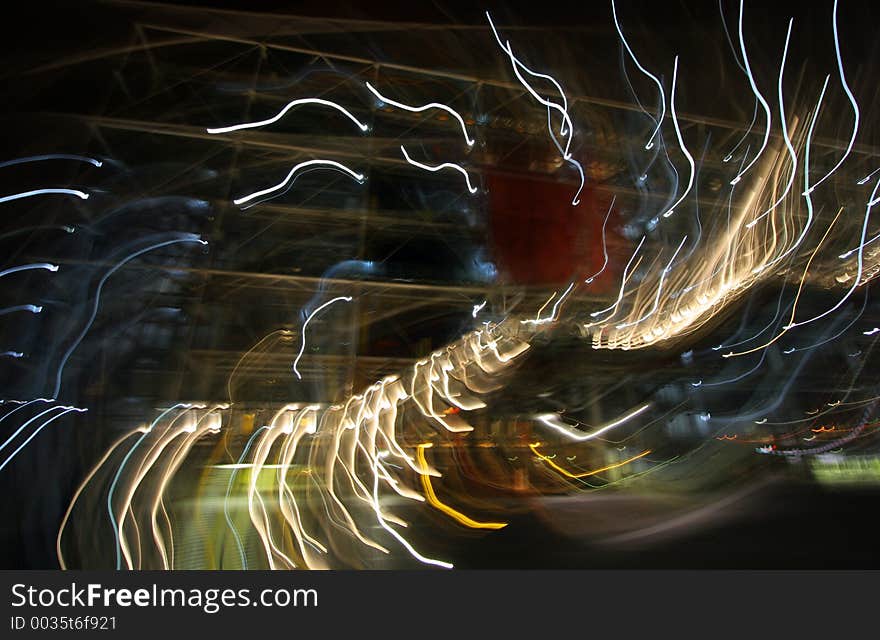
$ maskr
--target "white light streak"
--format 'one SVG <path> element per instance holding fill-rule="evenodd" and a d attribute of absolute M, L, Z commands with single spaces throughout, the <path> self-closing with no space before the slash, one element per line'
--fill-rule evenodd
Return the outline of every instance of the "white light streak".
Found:
<path fill-rule="evenodd" d="M 281 189 L 287 185 L 299 169 L 306 167 L 315 166 L 325 166 L 332 169 L 340 170 L 349 175 L 360 183 L 364 182 L 364 175 L 356 172 L 345 166 L 335 161 L 317 159 L 303 162 L 294 166 L 283 181 L 272 187 L 252 193 L 248 195 L 234 200 L 234 204 L 239 205 L 244 204 L 259 197 L 270 194 Z"/>
<path fill-rule="evenodd" d="M 676 56 L 674 62 L 674 67 L 670 101 L 670 107 L 675 131 L 680 147 L 688 162 L 690 168 L 688 184 L 684 192 L 674 204 L 663 215 L 664 218 L 668 218 L 673 214 L 675 209 L 685 198 L 689 193 L 693 185 L 695 174 L 695 164 L 692 156 L 687 149 L 683 140 L 677 118 L 675 103 L 675 98 L 677 78 L 678 56 Z"/>
<path fill-rule="evenodd" d="M 80 333 L 69 347 L 62 357 L 56 375 L 56 379 L 53 397 L 59 397 L 61 387 L 63 371 L 70 356 L 82 341 L 90 329 L 97 315 L 102 289 L 109 277 L 125 264 L 141 255 L 153 250 L 174 244 L 193 242 L 203 245 L 209 244 L 194 234 L 186 234 L 186 236 L 155 244 L 128 255 L 106 272 L 97 285 L 94 301 L 89 319 Z"/>
<path fill-rule="evenodd" d="M 761 266 L 754 269 L 753 274 L 765 269 L 781 261 L 791 254 L 802 242 L 810 228 L 813 220 L 813 206 L 811 196 L 812 189 L 808 189 L 809 181 L 809 166 L 810 150 L 813 133 L 818 115 L 825 93 L 830 76 L 826 76 L 806 138 L 804 152 L 804 179 L 805 191 L 802 195 L 804 196 L 807 206 L 807 220 L 800 235 L 794 243 L 783 253 L 773 260 Z"/>
<path fill-rule="evenodd" d="M 683 246 L 687 239 L 687 235 L 685 235 L 662 272 L 653 304 L 651 310 L 637 320 L 616 325 L 616 329 L 621 329 L 636 325 L 647 319 L 657 311 L 659 304 L 660 296 L 662 292 L 665 279 L 668 274 L 671 270 L 672 264 Z"/>
<path fill-rule="evenodd" d="M 873 189 L 869 200 L 867 204 L 862 227 L 861 238 L 861 243 L 858 249 L 857 266 L 857 273 L 850 288 L 837 304 L 824 312 L 809 319 L 791 324 L 785 328 L 792 328 L 805 325 L 824 317 L 840 308 L 856 289 L 860 283 L 863 271 L 863 257 L 865 238 L 870 217 L 871 210 L 880 199 L 874 199 L 880 188 L 880 180 L 878 180 Z"/>
<path fill-rule="evenodd" d="M 567 115 L 567 111 L 568 105 L 566 96 L 560 84 L 552 76 L 531 70 L 512 54 L 512 51 L 508 40 L 506 45 L 502 43 L 500 37 L 487 10 L 486 15 L 498 45 L 511 57 L 514 64 L 520 67 L 530 75 L 547 80 L 552 83 L 560 94 L 562 101 L 563 120 L 560 127 L 560 135 L 565 136 L 570 136 L 572 132 L 571 122 Z M 520 78 L 521 81 L 532 94 L 535 95 L 530 86 L 528 85 Z M 535 96 L 540 102 L 541 98 Z"/>
<path fill-rule="evenodd" d="M 519 81 L 536 100 L 548 109 L 548 130 L 552 140 L 562 156 L 563 160 L 574 166 L 578 171 L 580 179 L 580 185 L 571 202 L 574 207 L 580 203 L 579 197 L 585 182 L 585 178 L 582 166 L 579 162 L 573 159 L 569 150 L 573 139 L 573 125 L 567 110 L 568 103 L 561 86 L 555 79 L 548 75 L 535 72 L 529 69 L 514 55 L 509 41 L 503 43 L 488 11 L 486 11 L 486 16 L 498 44 L 504 52 L 508 54 L 514 73 Z M 562 106 L 554 102 L 542 98 L 523 77 L 519 72 L 520 68 L 535 77 L 539 77 L 550 81 L 560 93 L 563 102 Z M 562 117 L 562 122 L 560 128 L 560 135 L 567 138 L 564 149 L 558 142 L 552 128 L 550 109 L 558 111 Z"/>
<path fill-rule="evenodd" d="M 580 184 L 578 189 L 573 197 L 571 203 L 574 207 L 581 203 L 579 198 L 585 183 L 585 175 L 581 163 L 569 157 L 566 161 L 577 169 L 580 179 Z"/>
<path fill-rule="evenodd" d="M 543 424 L 576 441 L 585 441 L 595 438 L 608 431 L 622 424 L 639 415 L 651 407 L 650 403 L 642 406 L 621 417 L 586 434 L 579 435 L 579 431 L 564 423 L 560 423 L 556 414 L 546 414 L 538 416 L 537 419 Z"/>
<path fill-rule="evenodd" d="M 99 461 L 86 476 L 74 494 L 62 519 L 56 539 L 56 553 L 62 570 L 67 570 L 62 551 L 62 539 L 65 528 L 79 497 L 85 488 L 97 472 L 116 449 L 121 444 L 132 435 L 141 431 L 140 427 L 139 429 L 135 429 L 119 438 L 104 454 Z"/>
<path fill-rule="evenodd" d="M 30 270 L 47 270 L 51 272 L 57 272 L 59 268 L 58 265 L 54 265 L 49 263 L 34 263 L 30 264 L 24 265 L 9 268 L 0 272 L 0 278 L 15 273 Z"/>
<path fill-rule="evenodd" d="M 69 160 L 85 162 L 91 164 L 96 167 L 101 167 L 103 163 L 93 158 L 72 154 L 44 154 L 40 155 L 27 157 L 0 162 L 0 168 L 3 168 L 20 164 L 49 160 Z"/>
<path fill-rule="evenodd" d="M 533 97 L 537 101 L 548 108 L 558 111 L 562 117 L 562 125 L 560 129 L 560 135 L 567 136 L 568 138 L 565 148 L 562 152 L 563 158 L 567 161 L 570 157 L 569 148 L 573 135 L 573 129 L 570 117 L 567 112 L 567 101 L 558 83 L 548 75 L 535 73 L 529 69 L 513 54 L 509 41 L 503 44 L 488 11 L 486 11 L 486 16 L 497 42 L 502 49 L 510 58 L 514 72 L 520 82 Z M 526 82 L 519 72 L 519 67 L 531 75 L 550 80 L 561 93 L 563 100 L 563 106 L 543 98 Z"/>
<path fill-rule="evenodd" d="M 847 259 L 854 253 L 860 249 L 874 242 L 880 238 L 880 234 L 878 234 L 867 240 L 858 247 L 852 249 L 839 256 L 840 259 Z M 872 205 L 876 204 L 876 201 L 872 201 Z"/>
<path fill-rule="evenodd" d="M 4 402 L 9 402 L 19 404 L 21 405 L 19 406 L 0 417 L 0 422 L 1 422 L 13 414 L 23 409 L 32 404 L 37 402 L 50 403 L 54 402 L 54 399 L 44 398 L 37 398 L 27 401 L 17 401 L 13 400 Z"/>
<path fill-rule="evenodd" d="M 858 131 L 860 116 L 860 111 L 857 103 L 847 83 L 843 68 L 839 42 L 837 20 L 837 11 L 838 1 L 834 0 L 833 11 L 833 19 L 832 24 L 837 65 L 842 85 L 847 96 L 852 106 L 854 117 L 854 122 L 851 137 L 846 150 L 835 166 L 824 176 L 810 187 L 809 191 L 811 192 L 817 187 L 840 167 L 851 152 Z"/>
<path fill-rule="evenodd" d="M 62 188 L 42 188 L 34 190 L 19 193 L 6 196 L 0 197 L 0 203 L 3 203 L 20 199 L 41 195 L 53 194 L 72 195 L 84 200 L 89 198 L 89 194 L 78 190 Z"/>
<path fill-rule="evenodd" d="M 756 163 L 764 151 L 767 145 L 769 137 L 772 119 L 770 109 L 768 104 L 758 89 L 753 75 L 751 69 L 746 50 L 743 33 L 743 8 L 744 1 L 741 0 L 738 21 L 738 32 L 743 61 L 750 86 L 756 98 L 760 103 L 765 113 L 765 128 L 764 137 L 760 149 L 756 155 L 737 175 L 729 184 L 733 185 L 737 184 L 745 173 Z"/>
<path fill-rule="evenodd" d="M 535 319 L 532 319 L 520 321 L 521 324 L 532 324 L 537 325 L 544 324 L 555 321 L 557 318 L 557 309 L 566 296 L 570 293 L 574 286 L 574 282 L 571 282 L 565 291 L 554 304 L 551 314 L 548 318 L 541 319 L 540 314 L 544 307 L 539 310 L 538 315 Z"/>
<path fill-rule="evenodd" d="M 615 303 L 604 309 L 591 313 L 591 317 L 597 317 L 597 316 L 617 308 L 622 299 L 629 269 L 636 255 L 641 248 L 645 240 L 645 236 L 642 237 L 637 247 L 630 258 L 624 270 L 621 284 L 618 296 Z"/>
<path fill-rule="evenodd" d="M 373 498 L 372 505 L 376 515 L 378 523 L 404 546 L 411 555 L 422 563 L 449 569 L 453 569 L 453 564 L 443 561 L 428 558 L 418 553 L 405 538 L 388 525 L 380 510 L 379 504 L 378 487 L 379 475 L 378 470 L 381 466 L 380 459 L 389 456 L 389 451 L 381 451 L 375 459 L 373 466 L 373 473 L 374 477 L 373 488 Z"/>
<path fill-rule="evenodd" d="M 869 174 L 857 182 L 857 185 L 863 185 L 867 183 L 870 179 L 872 177 L 879 171 L 880 171 L 880 168 L 877 168 Z"/>
<path fill-rule="evenodd" d="M 322 305 L 309 315 L 303 324 L 301 333 L 302 337 L 299 353 L 293 363 L 292 368 L 298 379 L 303 379 L 297 368 L 298 363 L 304 353 L 305 345 L 306 329 L 309 323 L 315 315 L 325 308 L 336 302 L 343 300 L 347 302 L 351 301 L 353 297 L 347 296 L 341 296 L 332 299 Z"/>
<path fill-rule="evenodd" d="M 659 118 L 656 122 L 656 126 L 647 143 L 644 149 L 649 150 L 653 147 L 655 138 L 659 132 L 665 117 L 666 109 L 664 90 L 662 84 L 659 79 L 644 68 L 639 62 L 624 36 L 617 17 L 615 2 L 611 1 L 614 22 L 618 34 L 626 50 L 637 67 L 642 73 L 651 79 L 658 88 L 661 105 L 661 113 Z"/>
<path fill-rule="evenodd" d="M 418 107 L 413 107 L 393 100 L 384 96 L 367 81 L 365 86 L 380 100 L 395 107 L 411 112 L 417 113 L 434 108 L 443 110 L 450 114 L 459 122 L 467 145 L 470 147 L 474 146 L 475 140 L 469 136 L 462 116 L 456 111 L 450 107 L 444 104 L 434 102 Z"/>
<path fill-rule="evenodd" d="M 281 119 L 288 111 L 297 106 L 305 104 L 315 104 L 330 107 L 340 112 L 357 125 L 362 132 L 366 132 L 369 128 L 368 125 L 360 121 L 349 111 L 337 103 L 319 98 L 305 98 L 291 101 L 275 116 L 265 120 L 234 125 L 216 128 L 209 128 L 205 131 L 210 134 L 221 134 L 251 128 L 255 128 L 275 123 Z"/>
<path fill-rule="evenodd" d="M 604 258 L 603 264 L 600 270 L 585 280 L 585 283 L 589 284 L 604 271 L 607 266 L 609 259 L 607 251 L 606 238 L 606 226 L 615 202 L 617 196 L 613 196 L 612 200 L 603 222 L 602 231 L 602 247 Z"/>
<path fill-rule="evenodd" d="M 727 163 L 732 159 L 733 155 L 742 143 L 747 138 L 754 126 L 757 116 L 758 102 L 756 99 L 754 103 L 753 117 L 748 128 L 739 141 L 722 160 L 722 162 Z M 746 151 L 743 156 L 743 161 L 748 154 L 750 146 L 747 146 Z"/>
<path fill-rule="evenodd" d="M 0 451 L 4 448 L 30 424 L 45 415 L 58 409 L 63 409 L 62 412 L 46 420 L 32 432 L 30 436 L 23 441 L 0 465 L 0 471 L 47 425 L 56 419 L 72 411 L 81 412 L 87 411 L 87 409 L 82 409 L 70 406 L 55 406 L 44 411 L 31 418 L 24 423 L 8 438 L 0 445 Z"/>
<path fill-rule="evenodd" d="M 761 219 L 773 211 L 784 199 L 790 191 L 794 181 L 797 165 L 797 157 L 790 138 L 787 125 L 783 103 L 783 82 L 784 70 L 790 38 L 793 22 L 793 17 L 789 22 L 778 80 L 778 95 L 780 118 L 782 125 L 782 132 L 785 145 L 791 160 L 791 171 L 787 183 L 783 192 L 777 200 L 764 212 L 746 225 L 746 228 L 751 228 Z"/>
<path fill-rule="evenodd" d="M 407 162 L 412 165 L 430 172 L 436 172 L 446 168 L 451 168 L 460 172 L 465 178 L 469 193 L 474 194 L 477 192 L 477 188 L 472 186 L 469 175 L 466 170 L 459 165 L 447 162 L 433 167 L 413 160 L 411 158 L 408 154 L 405 148 L 401 145 L 400 148 Z"/>
<path fill-rule="evenodd" d="M 0 310 L 0 315 L 4 315 L 10 313 L 21 311 L 28 311 L 34 314 L 42 313 L 42 307 L 30 304 L 24 305 L 19 305 L 6 308 Z"/>

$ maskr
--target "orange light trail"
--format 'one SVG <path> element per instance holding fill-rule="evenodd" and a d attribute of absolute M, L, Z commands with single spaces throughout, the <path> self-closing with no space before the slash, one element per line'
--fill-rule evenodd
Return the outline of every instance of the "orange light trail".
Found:
<path fill-rule="evenodd" d="M 577 474 L 573 474 L 552 461 L 552 459 L 538 452 L 537 448 L 541 443 L 529 444 L 529 447 L 535 455 L 546 462 L 552 467 L 567 477 L 577 479 L 597 474 L 606 471 L 618 468 L 645 456 L 652 452 L 647 450 L 626 460 L 597 469 Z"/>

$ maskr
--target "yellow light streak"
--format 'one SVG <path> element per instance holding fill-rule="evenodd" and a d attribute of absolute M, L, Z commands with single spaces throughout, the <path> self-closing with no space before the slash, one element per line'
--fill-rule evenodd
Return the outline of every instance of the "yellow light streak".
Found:
<path fill-rule="evenodd" d="M 427 474 L 420 474 L 422 486 L 429 503 L 436 508 L 449 516 L 464 526 L 475 529 L 484 529 L 497 530 L 506 527 L 508 523 L 494 522 L 479 522 L 474 520 L 440 501 L 437 497 L 433 489 L 430 478 Z M 431 442 L 417 445 L 417 460 L 423 469 L 428 469 L 428 464 L 425 455 L 424 450 L 432 446 Z"/>

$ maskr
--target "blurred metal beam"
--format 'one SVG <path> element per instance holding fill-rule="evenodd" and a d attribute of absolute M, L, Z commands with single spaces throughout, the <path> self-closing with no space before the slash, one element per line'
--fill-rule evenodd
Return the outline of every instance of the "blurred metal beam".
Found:
<path fill-rule="evenodd" d="M 478 85 L 483 84 L 516 91 L 522 91 L 522 85 L 505 81 L 465 74 L 387 62 L 381 62 L 368 58 L 271 42 L 267 42 L 231 35 L 183 29 L 148 23 L 141 23 L 142 27 L 162 32 L 191 37 L 200 37 L 210 40 L 225 41 L 323 58 L 328 58 L 373 67 L 449 79 Z M 697 123 L 735 131 L 746 131 L 750 127 L 742 123 L 685 112 L 677 113 L 677 119 L 681 122 Z M 643 109 L 638 105 L 632 103 L 590 96 L 569 96 L 569 104 L 574 105 L 579 103 L 641 113 Z M 834 140 L 816 137 L 812 141 L 813 146 L 845 151 L 848 145 Z M 852 152 L 872 156 L 880 155 L 880 148 L 859 143 L 852 146 Z M 764 134 L 764 129 L 758 125 L 751 129 L 756 134 Z M 770 137 L 782 140 L 782 135 L 771 130 Z"/>

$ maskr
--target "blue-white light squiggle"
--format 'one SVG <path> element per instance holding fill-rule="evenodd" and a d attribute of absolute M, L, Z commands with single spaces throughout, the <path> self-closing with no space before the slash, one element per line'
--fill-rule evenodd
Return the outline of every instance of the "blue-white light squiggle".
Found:
<path fill-rule="evenodd" d="M 581 184 L 572 199 L 572 205 L 577 206 L 580 202 L 579 197 L 584 187 L 585 179 L 582 165 L 577 161 L 573 159 L 569 149 L 573 139 L 573 125 L 568 112 L 568 103 L 561 86 L 555 79 L 548 75 L 535 72 L 528 68 L 514 55 L 509 41 L 503 43 L 488 11 L 486 16 L 498 44 L 510 59 L 513 71 L 519 81 L 532 97 L 548 109 L 548 129 L 552 140 L 562 156 L 563 160 L 575 167 L 578 172 Z M 560 93 L 563 105 L 542 98 L 522 76 L 520 69 L 532 76 L 549 80 Z M 565 146 L 560 145 L 553 131 L 552 122 L 550 115 L 551 109 L 559 112 L 561 116 L 560 135 L 566 138 Z"/>
<path fill-rule="evenodd" d="M 588 284 L 590 283 L 603 272 L 607 266 L 609 259 L 607 251 L 606 236 L 606 226 L 617 197 L 613 195 L 611 203 L 603 221 L 602 232 L 602 249 L 604 257 L 603 265 L 598 272 L 587 278 L 584 282 Z"/>
<path fill-rule="evenodd" d="M 689 236 L 685 235 L 678 246 L 662 272 L 659 281 L 653 304 L 650 310 L 636 320 L 616 325 L 617 330 L 637 325 L 653 315 L 657 311 L 661 294 L 666 277 L 671 270 L 674 261 Z"/>
<path fill-rule="evenodd" d="M 42 312 L 43 307 L 31 304 L 26 304 L 24 305 L 19 305 L 0 309 L 0 315 L 5 315 L 11 313 L 22 311 L 26 311 L 30 312 L 34 314 L 38 314 Z"/>
<path fill-rule="evenodd" d="M 134 259 L 148 252 L 167 246 L 180 243 L 196 243 L 207 246 L 207 242 L 192 234 L 187 234 L 183 237 L 161 242 L 137 251 L 125 257 L 104 274 L 98 284 L 95 294 L 95 298 L 90 316 L 84 327 L 71 344 L 61 359 L 56 375 L 53 398 L 58 398 L 61 388 L 63 371 L 70 356 L 82 341 L 90 329 L 96 317 L 100 303 L 100 297 L 102 289 L 109 277 L 124 265 Z"/>
<path fill-rule="evenodd" d="M 629 55 L 639 70 L 645 75 L 652 80 L 658 89 L 661 106 L 661 112 L 659 117 L 656 121 L 656 126 L 648 141 L 645 146 L 645 150 L 650 150 L 654 146 L 654 141 L 659 132 L 665 117 L 666 109 L 665 96 L 662 84 L 658 78 L 643 67 L 630 47 L 623 33 L 617 17 L 615 2 L 611 0 L 613 18 L 616 29 L 621 41 Z"/>
<path fill-rule="evenodd" d="M 79 412 L 86 412 L 88 409 L 60 405 L 48 409 L 36 415 L 24 423 L 8 438 L 0 445 L 0 451 L 4 448 L 29 425 L 48 413 L 61 409 L 61 412 L 46 420 L 32 432 L 30 436 L 23 441 L 0 465 L 0 471 L 34 438 L 36 437 L 43 428 L 55 420 L 72 411 Z"/>
<path fill-rule="evenodd" d="M 601 310 L 591 313 L 590 316 L 595 318 L 595 317 L 616 309 L 622 300 L 626 283 L 632 263 L 644 243 L 646 236 L 642 236 L 640 241 L 630 258 L 625 268 L 622 276 L 620 289 L 617 298 L 613 304 Z"/>
<path fill-rule="evenodd" d="M 24 265 L 8 268 L 0 272 L 0 278 L 9 275 L 20 272 L 32 270 L 46 270 L 52 272 L 57 272 L 60 266 L 47 263 L 33 263 Z"/>
<path fill-rule="evenodd" d="M 68 160 L 84 162 L 99 168 L 103 165 L 102 161 L 89 157 L 73 154 L 44 154 L 40 155 L 26 157 L 0 162 L 0 168 L 4 168 L 15 165 L 48 160 Z"/>
<path fill-rule="evenodd" d="M 79 190 L 63 188 L 42 188 L 0 197 L 0 203 L 3 203 L 20 199 L 32 197 L 40 195 L 58 194 L 75 196 L 84 200 L 89 198 L 89 194 Z"/>
<path fill-rule="evenodd" d="M 693 186 L 695 175 L 695 165 L 693 157 L 688 150 L 683 140 L 677 117 L 675 103 L 676 86 L 677 82 L 678 56 L 676 56 L 674 62 L 673 76 L 670 100 L 670 108 L 675 131 L 680 147 L 688 162 L 690 170 L 687 187 L 678 199 L 663 215 L 664 218 L 668 218 L 673 214 L 675 209 L 687 196 L 690 192 Z"/>
<path fill-rule="evenodd" d="M 837 20 L 837 13 L 838 1 L 834 0 L 832 25 L 837 65 L 842 85 L 847 97 L 851 104 L 854 115 L 854 120 L 853 127 L 850 139 L 846 149 L 843 155 L 831 170 L 809 188 L 810 193 L 835 172 L 840 167 L 851 152 L 859 128 L 860 114 L 859 106 L 852 93 L 845 77 L 840 49 Z"/>
<path fill-rule="evenodd" d="M 763 153 L 768 143 L 772 119 L 769 105 L 757 87 L 751 68 L 745 46 L 743 31 L 743 22 L 744 0 L 741 0 L 738 19 L 738 32 L 743 61 L 750 86 L 756 98 L 761 105 L 765 113 L 765 128 L 763 140 L 760 148 L 753 159 L 731 180 L 730 184 L 734 185 L 740 181 L 742 177 L 757 161 Z"/>

